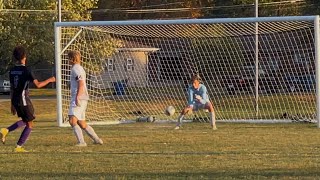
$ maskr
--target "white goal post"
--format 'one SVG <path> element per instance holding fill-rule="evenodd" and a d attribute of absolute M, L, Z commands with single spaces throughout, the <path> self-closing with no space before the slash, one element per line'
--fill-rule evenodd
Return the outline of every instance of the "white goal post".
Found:
<path fill-rule="evenodd" d="M 186 89 L 191 75 L 199 74 L 207 87 L 210 98 L 215 107 L 217 120 L 232 121 L 278 121 L 282 122 L 293 121 L 317 122 L 320 128 L 319 117 L 320 108 L 319 97 L 319 51 L 319 16 L 294 16 L 289 17 L 230 18 L 212 19 L 154 20 L 116 21 L 60 22 L 55 22 L 55 51 L 58 125 L 63 126 L 67 124 L 70 95 L 69 83 L 70 65 L 68 65 L 67 53 L 71 50 L 79 50 L 82 56 L 82 64 L 87 74 L 87 82 L 90 98 L 86 115 L 88 122 L 102 124 L 117 123 L 121 120 L 135 120 L 139 118 L 151 117 L 160 120 L 176 120 L 178 113 L 169 117 L 164 114 L 165 107 L 174 106 L 177 113 L 187 104 L 187 94 Z M 205 118 L 207 114 L 203 111 L 188 115 L 189 119 L 197 120 Z"/>

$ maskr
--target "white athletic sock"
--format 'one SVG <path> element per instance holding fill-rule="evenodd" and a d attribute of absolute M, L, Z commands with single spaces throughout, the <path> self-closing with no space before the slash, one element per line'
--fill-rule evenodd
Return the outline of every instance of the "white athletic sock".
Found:
<path fill-rule="evenodd" d="M 210 122 L 211 126 L 215 126 L 216 125 L 215 112 L 209 112 L 210 120 Z"/>
<path fill-rule="evenodd" d="M 88 126 L 84 129 L 86 133 L 87 133 L 90 138 L 96 142 L 98 142 L 99 138 L 92 127 L 90 125 L 86 125 Z"/>
<path fill-rule="evenodd" d="M 73 125 L 73 131 L 78 141 L 78 143 L 83 144 L 81 143 L 85 143 L 83 135 L 82 130 L 79 125 L 75 125 L 74 127 Z"/>
<path fill-rule="evenodd" d="M 180 114 L 179 118 L 178 116 L 178 121 L 177 126 L 181 126 L 182 125 L 182 121 L 184 117 L 184 115 Z"/>

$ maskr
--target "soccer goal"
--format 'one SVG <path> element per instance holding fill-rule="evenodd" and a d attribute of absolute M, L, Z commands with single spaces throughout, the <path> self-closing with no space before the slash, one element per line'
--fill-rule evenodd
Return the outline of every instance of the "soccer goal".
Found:
<path fill-rule="evenodd" d="M 297 121 L 318 122 L 319 102 L 319 83 L 317 83 L 319 68 L 319 16 L 300 16 L 298 17 L 271 17 L 249 18 L 163 20 L 67 22 L 55 22 L 55 48 L 57 83 L 58 121 L 60 126 L 66 123 L 70 97 L 69 80 L 70 68 L 68 64 L 67 53 L 71 50 L 80 50 L 82 57 L 82 64 L 87 74 L 87 81 L 90 97 L 87 113 L 87 121 L 94 123 L 113 123 L 122 120 L 134 120 L 138 118 L 150 117 L 160 120 L 175 120 L 178 114 L 169 117 L 165 115 L 164 111 L 167 106 L 174 106 L 178 113 L 187 103 L 187 87 L 190 76 L 197 73 L 201 76 L 203 83 L 207 86 L 210 98 L 214 104 L 216 112 L 217 120 L 262 122 L 269 121 L 276 122 Z M 200 119 L 207 116 L 206 112 L 199 112 L 188 115 L 189 119 Z"/>

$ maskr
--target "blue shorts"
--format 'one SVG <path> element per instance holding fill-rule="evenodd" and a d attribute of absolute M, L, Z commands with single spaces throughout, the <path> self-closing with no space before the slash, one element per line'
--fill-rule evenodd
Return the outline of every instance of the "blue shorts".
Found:
<path fill-rule="evenodd" d="M 199 103 L 196 102 L 196 103 L 191 104 L 193 105 L 193 109 L 191 110 L 196 111 L 203 109 L 205 109 L 206 106 L 212 103 L 210 102 L 206 102 L 205 104 Z"/>

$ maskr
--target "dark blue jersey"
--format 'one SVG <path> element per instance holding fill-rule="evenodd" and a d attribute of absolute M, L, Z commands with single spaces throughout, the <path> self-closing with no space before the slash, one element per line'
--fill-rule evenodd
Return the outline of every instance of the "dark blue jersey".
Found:
<path fill-rule="evenodd" d="M 27 66 L 21 65 L 16 65 L 11 69 L 9 73 L 10 79 L 10 84 L 12 92 L 11 101 L 13 105 L 20 106 L 24 106 L 31 105 L 31 102 L 29 96 L 29 84 L 31 81 L 32 83 L 35 78 L 31 70 L 26 67 Z"/>

